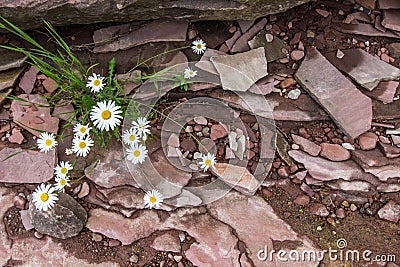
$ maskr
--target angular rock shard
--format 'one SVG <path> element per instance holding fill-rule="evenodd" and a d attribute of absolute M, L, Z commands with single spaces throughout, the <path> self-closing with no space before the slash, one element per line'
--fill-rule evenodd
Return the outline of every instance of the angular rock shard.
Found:
<path fill-rule="evenodd" d="M 319 53 L 317 49 L 312 47 L 308 49 L 307 54 L 301 65 L 294 76 L 301 85 L 327 112 L 343 132 L 352 138 L 356 137 L 370 129 L 372 117 L 372 104 L 371 99 L 363 94 L 324 57 Z"/>
<path fill-rule="evenodd" d="M 260 48 L 234 55 L 224 55 L 211 57 L 210 59 L 220 76 L 223 89 L 226 90 L 238 91 L 242 92 L 247 90 L 258 80 L 268 74 L 267 69 L 267 62 L 265 56 L 264 48 L 260 46 Z"/>
<path fill-rule="evenodd" d="M 330 53 L 326 54 L 326 56 L 330 62 L 342 71 L 346 73 L 356 82 L 366 89 L 371 91 L 378 85 L 380 81 L 387 81 L 396 79 L 400 77 L 400 69 L 397 68 L 373 56 L 366 52 L 361 49 L 348 49 L 346 50 L 342 50 L 344 57 L 340 59 L 336 57 L 335 53 Z"/>
<path fill-rule="evenodd" d="M 123 36 L 117 40 L 94 48 L 92 52 L 99 53 L 110 52 L 114 52 L 120 50 L 125 50 L 135 46 L 151 42 L 172 41 L 185 41 L 187 31 L 188 23 L 183 21 L 153 21 L 134 31 L 128 34 Z"/>
<path fill-rule="evenodd" d="M 237 190 L 247 195 L 253 195 L 258 188 L 260 184 L 252 174 L 244 167 L 242 167 L 225 163 L 216 163 L 210 170 L 216 175 L 220 178 L 226 183 L 232 186 Z"/>
<path fill-rule="evenodd" d="M 41 135 L 39 131 L 35 130 L 36 129 L 57 134 L 58 128 L 59 119 L 51 116 L 50 112 L 50 108 L 46 107 L 41 107 L 47 105 L 47 100 L 38 95 L 22 94 L 17 97 L 22 99 L 21 101 L 16 100 L 12 101 L 11 108 L 12 113 L 14 122 L 18 124 L 23 128 L 37 136 Z M 22 100 L 27 100 L 24 103 Z"/>

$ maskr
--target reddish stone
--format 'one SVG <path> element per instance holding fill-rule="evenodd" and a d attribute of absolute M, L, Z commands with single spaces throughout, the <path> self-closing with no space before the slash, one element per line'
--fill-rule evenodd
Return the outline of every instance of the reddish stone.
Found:
<path fill-rule="evenodd" d="M 304 206 L 308 205 L 310 201 L 310 197 L 306 195 L 302 194 L 303 195 L 299 195 L 294 201 L 294 203 L 299 205 Z"/>
<path fill-rule="evenodd" d="M 297 80 L 301 82 L 303 88 L 326 110 L 342 131 L 351 137 L 354 138 L 370 129 L 372 117 L 372 104 L 371 99 L 363 94 L 338 70 L 323 56 L 314 48 L 309 48 L 306 56 L 295 75 Z"/>
<path fill-rule="evenodd" d="M 20 81 L 19 86 L 26 94 L 30 94 L 32 91 L 33 90 L 37 75 L 39 72 L 39 71 L 36 67 L 32 66 L 31 66 L 27 72 L 26 71 Z"/>
<path fill-rule="evenodd" d="M 379 8 L 382 9 L 400 9 L 400 2 L 397 0 L 379 0 Z"/>
<path fill-rule="evenodd" d="M 397 31 L 400 31 L 400 10 L 384 10 L 383 13 L 383 17 L 382 24 L 385 28 Z"/>
<path fill-rule="evenodd" d="M 227 132 L 226 126 L 225 126 L 221 124 L 216 124 L 211 127 L 211 132 L 210 136 L 213 141 L 217 139 L 226 137 L 228 134 L 228 130 Z"/>
<path fill-rule="evenodd" d="M 316 215 L 321 217 L 325 217 L 329 216 L 329 212 L 326 207 L 326 206 L 320 203 L 313 203 L 309 208 L 309 210 L 312 215 Z"/>
<path fill-rule="evenodd" d="M 322 143 L 321 146 L 321 153 L 320 151 L 321 156 L 333 161 L 344 161 L 349 159 L 350 157 L 350 152 L 346 149 L 341 146 L 342 145 L 336 144 Z"/>
<path fill-rule="evenodd" d="M 233 46 L 231 50 L 231 52 L 235 53 L 240 52 L 248 51 L 249 49 L 248 41 L 253 38 L 256 34 L 264 28 L 267 22 L 267 18 L 264 18 L 261 20 L 252 27 L 237 40 Z"/>
<path fill-rule="evenodd" d="M 24 141 L 25 140 L 23 135 L 22 135 L 21 131 L 14 128 L 12 131 L 12 134 L 8 139 L 9 142 L 12 143 L 22 144 Z"/>
<path fill-rule="evenodd" d="M 11 105 L 11 109 L 13 116 L 14 122 L 18 124 L 23 128 L 35 135 L 39 136 L 41 133 L 33 129 L 36 129 L 57 134 L 58 130 L 58 125 L 59 119 L 51 116 L 50 113 L 50 109 L 46 107 L 40 107 L 40 105 L 47 105 L 47 101 L 43 98 L 37 95 L 22 94 L 17 97 L 35 104 L 33 104 L 27 107 L 26 102 L 16 100 L 12 101 Z"/>
<path fill-rule="evenodd" d="M 284 178 L 288 178 L 290 173 L 289 171 L 289 167 L 288 166 L 284 166 L 280 168 L 279 168 L 277 172 L 279 176 L 283 177 Z"/>
<path fill-rule="evenodd" d="M 384 103 L 392 103 L 395 95 L 399 86 L 399 82 L 397 81 L 383 81 L 385 82 L 380 82 L 376 88 L 372 91 L 370 92 L 366 92 L 366 96 L 367 95 L 372 98 L 382 101 Z"/>
<path fill-rule="evenodd" d="M 397 223 L 400 219 L 400 204 L 397 203 L 392 200 L 390 200 L 385 206 L 378 211 L 378 214 L 379 218 L 394 222 L 395 223 Z"/>
<path fill-rule="evenodd" d="M 304 51 L 300 50 L 296 50 L 292 51 L 290 55 L 293 60 L 296 61 L 297 61 L 303 58 L 304 56 Z"/>
<path fill-rule="evenodd" d="M 53 79 L 49 78 L 46 77 L 46 78 L 43 82 L 42 84 L 46 91 L 50 93 L 54 92 L 57 88 L 58 86 L 57 81 L 56 83 Z"/>
<path fill-rule="evenodd" d="M 288 78 L 287 78 L 280 83 L 281 88 L 285 89 L 295 85 L 297 84 L 297 81 L 294 79 L 290 77 Z"/>
<path fill-rule="evenodd" d="M 374 10 L 376 6 L 376 0 L 356 0 L 357 3 L 362 6 L 371 10 Z"/>
<path fill-rule="evenodd" d="M 300 146 L 301 149 L 306 152 L 312 156 L 318 156 L 321 150 L 321 147 L 313 142 L 307 139 L 297 135 L 293 134 L 292 135 L 293 141 Z"/>
<path fill-rule="evenodd" d="M 345 218 L 345 210 L 342 208 L 340 208 L 336 210 L 335 213 L 336 216 L 341 219 Z"/>
<path fill-rule="evenodd" d="M 369 132 L 368 132 L 359 136 L 359 144 L 362 150 L 371 150 L 375 148 L 377 143 L 378 137 L 375 133 Z"/>
<path fill-rule="evenodd" d="M 339 31 L 344 33 L 361 35 L 370 36 L 388 37 L 391 38 L 398 38 L 400 37 L 396 34 L 390 31 L 383 32 L 375 28 L 373 25 L 369 24 L 354 24 L 336 23 L 332 23 L 333 28 Z"/>
<path fill-rule="evenodd" d="M 322 9 L 318 9 L 318 7 L 315 11 L 320 15 L 324 17 L 325 18 L 329 16 L 330 15 L 332 14 L 328 11 Z"/>

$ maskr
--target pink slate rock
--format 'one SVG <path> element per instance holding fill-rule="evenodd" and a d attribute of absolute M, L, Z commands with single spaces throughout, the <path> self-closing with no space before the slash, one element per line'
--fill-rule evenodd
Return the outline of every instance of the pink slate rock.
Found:
<path fill-rule="evenodd" d="M 304 56 L 304 51 L 299 50 L 295 50 L 293 51 L 292 51 L 291 55 L 290 55 L 293 60 L 296 61 L 297 61 L 303 58 Z"/>
<path fill-rule="evenodd" d="M 48 181 L 53 178 L 54 168 L 56 160 L 55 149 L 52 150 L 47 153 L 36 151 L 24 151 L 20 148 L 5 148 L 0 151 L 0 182 L 9 183 L 40 183 Z M 8 159 L 5 160 L 9 155 L 15 155 Z"/>
<path fill-rule="evenodd" d="M 306 152 L 312 156 L 318 156 L 321 150 L 321 147 L 313 142 L 307 139 L 297 135 L 293 134 L 292 133 L 292 138 L 295 143 L 299 145 L 302 150 Z"/>
<path fill-rule="evenodd" d="M 51 116 L 50 112 L 50 108 L 40 107 L 40 105 L 47 105 L 47 101 L 43 98 L 38 95 L 21 94 L 19 98 L 29 101 L 30 103 L 19 101 L 14 99 L 11 104 L 11 110 L 13 117 L 14 122 L 18 124 L 23 128 L 35 135 L 39 136 L 41 133 L 33 129 L 36 129 L 57 134 L 58 129 L 58 125 L 59 119 Z"/>
<path fill-rule="evenodd" d="M 321 156 L 333 161 L 344 161 L 349 159 L 350 157 L 350 152 L 346 149 L 341 146 L 342 145 L 336 144 L 322 143 L 321 146 L 321 153 L 320 151 Z"/>
<path fill-rule="evenodd" d="M 36 79 L 37 75 L 39 72 L 39 71 L 36 67 L 32 66 L 31 66 L 29 70 L 24 74 L 20 81 L 19 86 L 24 92 L 28 94 L 32 92 Z"/>
<path fill-rule="evenodd" d="M 385 206 L 378 211 L 378 216 L 382 219 L 383 219 L 397 223 L 400 219 L 400 204 L 397 203 L 392 200 L 390 200 Z"/>
<path fill-rule="evenodd" d="M 213 141 L 220 138 L 226 137 L 228 134 L 228 130 L 227 132 L 226 126 L 225 126 L 221 124 L 216 124 L 211 127 L 211 132 L 210 136 Z"/>
<path fill-rule="evenodd" d="M 377 144 L 378 138 L 378 136 L 374 133 L 370 132 L 366 132 L 368 133 L 362 134 L 359 138 L 359 144 L 362 150 L 371 150 L 375 148 Z"/>

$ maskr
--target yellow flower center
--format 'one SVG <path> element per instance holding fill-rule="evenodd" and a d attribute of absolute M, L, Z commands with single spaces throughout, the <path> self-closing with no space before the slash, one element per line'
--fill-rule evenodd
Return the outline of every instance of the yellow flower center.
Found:
<path fill-rule="evenodd" d="M 139 157 L 141 154 L 142 153 L 138 150 L 135 150 L 133 153 L 133 154 L 135 157 Z"/>
<path fill-rule="evenodd" d="M 202 48 L 202 45 L 201 44 L 197 44 L 197 48 L 200 49 Z"/>
<path fill-rule="evenodd" d="M 66 174 L 68 172 L 67 168 L 64 167 L 63 169 L 62 167 L 60 172 L 63 174 Z"/>
<path fill-rule="evenodd" d="M 86 132 L 86 128 L 85 127 L 81 127 L 80 130 L 81 133 L 85 133 Z"/>
<path fill-rule="evenodd" d="M 48 201 L 49 197 L 50 196 L 46 193 L 42 193 L 40 196 L 41 201 L 45 202 Z"/>
<path fill-rule="evenodd" d="M 136 137 L 134 135 L 130 135 L 129 140 L 133 142 L 134 140 L 135 142 Z"/>
<path fill-rule="evenodd" d="M 212 160 L 209 159 L 205 160 L 205 164 L 206 166 L 210 166 L 211 165 L 211 161 Z"/>
<path fill-rule="evenodd" d="M 99 81 L 101 80 L 97 79 L 96 80 L 95 79 L 93 83 L 94 85 L 95 86 L 99 86 L 101 82 Z"/>
<path fill-rule="evenodd" d="M 193 71 L 190 71 L 189 74 L 189 76 L 193 76 Z"/>
<path fill-rule="evenodd" d="M 66 184 L 66 180 L 65 179 L 61 179 L 60 181 L 60 185 L 63 186 L 67 185 Z"/>
<path fill-rule="evenodd" d="M 111 112 L 108 110 L 104 110 L 101 114 L 102 119 L 107 120 L 111 118 Z"/>
<path fill-rule="evenodd" d="M 47 146 L 51 146 L 53 142 L 51 141 L 53 140 L 47 139 L 45 141 L 45 145 Z"/>
<path fill-rule="evenodd" d="M 82 149 L 84 149 L 86 147 L 86 143 L 82 141 L 79 143 L 79 147 Z"/>
<path fill-rule="evenodd" d="M 157 200 L 156 197 L 152 196 L 151 196 L 149 200 L 150 202 L 154 204 L 156 201 Z"/>

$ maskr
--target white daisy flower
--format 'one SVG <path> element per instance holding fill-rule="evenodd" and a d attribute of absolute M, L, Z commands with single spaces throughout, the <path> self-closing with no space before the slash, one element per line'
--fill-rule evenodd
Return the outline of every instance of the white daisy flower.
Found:
<path fill-rule="evenodd" d="M 206 48 L 206 43 L 203 42 L 203 40 L 196 40 L 192 42 L 192 47 L 191 47 L 194 53 L 199 54 L 201 54 L 205 52 Z"/>
<path fill-rule="evenodd" d="M 52 185 L 48 184 L 49 185 L 41 184 L 41 185 L 37 187 L 35 191 L 32 194 L 32 200 L 35 206 L 38 210 L 46 211 L 52 208 L 57 200 L 58 200 L 57 194 L 52 192 L 56 191 L 55 190 L 55 189 Z"/>
<path fill-rule="evenodd" d="M 145 146 L 144 145 L 136 144 L 131 147 L 127 149 L 127 159 L 131 161 L 132 161 L 133 164 L 142 163 L 143 163 L 146 157 L 148 152 Z"/>
<path fill-rule="evenodd" d="M 92 90 L 90 91 L 96 93 L 98 92 L 104 88 L 105 84 L 103 81 L 104 79 L 105 78 L 101 76 L 94 73 L 93 74 L 93 75 L 88 77 L 88 81 L 86 85 L 86 87 L 90 88 Z"/>
<path fill-rule="evenodd" d="M 162 194 L 158 192 L 159 191 L 154 189 L 152 190 L 147 192 L 144 197 L 143 200 L 144 198 L 145 207 L 148 208 L 152 209 L 154 207 L 158 208 L 160 207 L 162 202 L 163 202 L 163 198 Z"/>
<path fill-rule="evenodd" d="M 137 132 L 137 134 L 145 140 L 148 134 L 150 134 L 150 124 L 149 126 L 150 121 L 146 120 L 148 119 L 144 117 L 139 117 L 137 120 L 132 122 L 132 128 L 134 128 Z"/>
<path fill-rule="evenodd" d="M 66 148 L 65 151 L 66 156 L 67 155 L 71 155 L 73 152 L 71 148 Z"/>
<path fill-rule="evenodd" d="M 204 171 L 204 172 L 206 171 L 216 163 L 216 159 L 215 155 L 209 153 L 206 155 L 202 155 L 201 159 L 203 160 L 200 162 L 200 166 Z"/>
<path fill-rule="evenodd" d="M 194 71 L 189 67 L 185 69 L 184 73 L 184 77 L 185 79 L 189 79 L 195 77 L 197 75 L 197 71 Z"/>
<path fill-rule="evenodd" d="M 55 141 L 55 137 L 54 137 L 53 133 L 50 133 L 44 132 L 42 133 L 41 133 L 38 140 L 37 141 L 37 145 L 41 152 L 45 152 L 46 153 L 58 145 L 57 141 Z"/>
<path fill-rule="evenodd" d="M 110 101 L 97 102 L 97 106 L 93 107 L 90 113 L 90 118 L 93 122 L 93 123 L 98 129 L 103 130 L 109 131 L 110 129 L 113 130 L 116 126 L 120 125 L 122 117 L 121 115 L 118 115 L 123 112 L 120 110 L 120 106 L 116 106 L 114 101 L 110 100 Z"/>
<path fill-rule="evenodd" d="M 89 124 L 85 125 L 79 124 L 79 123 L 75 125 L 73 129 L 73 132 L 77 135 L 81 137 L 84 137 L 89 134 L 89 133 L 91 129 L 91 127 L 89 127 Z"/>
<path fill-rule="evenodd" d="M 72 166 L 69 162 L 65 162 L 61 161 L 59 165 L 58 165 L 54 168 L 55 172 L 55 175 L 62 178 L 66 177 L 69 171 L 72 170 Z"/>
<path fill-rule="evenodd" d="M 72 150 L 77 156 L 81 156 L 86 157 L 88 154 L 90 150 L 90 147 L 93 146 L 93 140 L 88 136 L 85 138 L 79 137 L 77 136 L 73 139 L 72 144 Z"/>
<path fill-rule="evenodd" d="M 137 130 L 132 127 L 132 128 L 123 132 L 122 139 L 125 144 L 128 145 L 132 146 L 138 143 L 139 141 L 139 136 L 137 132 Z"/>
<path fill-rule="evenodd" d="M 59 193 L 60 191 L 64 192 L 65 185 L 66 186 L 70 186 L 69 182 L 69 180 L 70 182 L 69 177 L 57 177 L 59 176 L 55 177 L 56 185 L 55 184 L 55 188 Z"/>

